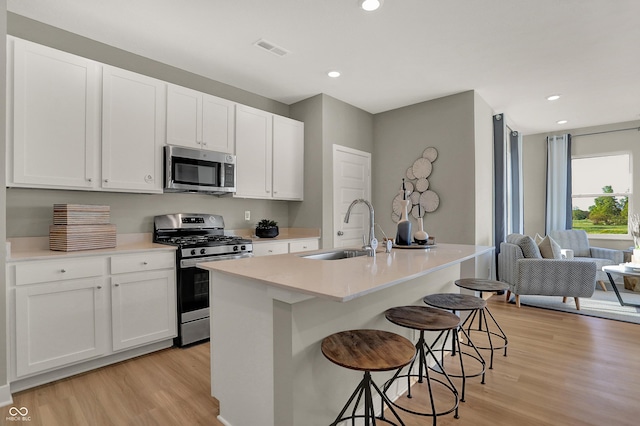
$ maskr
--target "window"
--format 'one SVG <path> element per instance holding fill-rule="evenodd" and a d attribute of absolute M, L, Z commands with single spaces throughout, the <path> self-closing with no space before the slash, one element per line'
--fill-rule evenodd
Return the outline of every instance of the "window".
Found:
<path fill-rule="evenodd" d="M 632 178 L 631 155 L 626 153 L 612 155 L 577 158 L 572 158 L 572 205 L 573 229 L 584 229 L 589 234 L 621 234 L 628 235 L 629 200 L 632 193 Z"/>

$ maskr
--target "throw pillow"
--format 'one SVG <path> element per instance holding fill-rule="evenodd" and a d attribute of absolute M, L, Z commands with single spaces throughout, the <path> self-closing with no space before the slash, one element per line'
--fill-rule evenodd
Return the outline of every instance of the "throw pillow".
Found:
<path fill-rule="evenodd" d="M 549 236 L 545 236 L 544 238 L 538 245 L 541 254 L 543 258 L 554 259 L 562 259 L 561 249 L 560 245 L 556 242 Z"/>
<path fill-rule="evenodd" d="M 525 258 L 542 258 L 538 246 L 535 242 L 530 236 L 519 234 L 510 234 L 507 238 L 507 242 L 514 244 L 519 246 Z"/>
<path fill-rule="evenodd" d="M 538 233 L 537 232 L 534 238 L 534 239 L 536 243 L 539 246 L 541 242 L 542 242 L 544 238 Z"/>

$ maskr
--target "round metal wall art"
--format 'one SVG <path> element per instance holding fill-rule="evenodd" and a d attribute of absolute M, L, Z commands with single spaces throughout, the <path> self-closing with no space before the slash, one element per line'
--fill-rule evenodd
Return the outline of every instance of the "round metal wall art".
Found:
<path fill-rule="evenodd" d="M 432 147 L 428 147 L 423 152 L 421 157 L 415 160 L 413 164 L 406 169 L 405 176 L 405 195 L 407 200 L 410 200 L 410 213 L 416 220 L 424 217 L 425 213 L 430 213 L 434 211 L 439 207 L 440 201 L 438 194 L 430 188 L 430 182 L 427 178 L 433 173 L 433 162 L 438 158 L 438 152 L 436 148 Z M 397 223 L 401 217 L 402 207 L 401 201 L 403 200 L 402 187 L 401 185 L 398 193 L 394 198 L 392 204 L 392 220 Z"/>

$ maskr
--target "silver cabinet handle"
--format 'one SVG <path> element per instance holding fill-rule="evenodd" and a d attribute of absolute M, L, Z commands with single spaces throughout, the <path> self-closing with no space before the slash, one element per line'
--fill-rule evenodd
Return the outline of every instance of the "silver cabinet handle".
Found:
<path fill-rule="evenodd" d="M 116 282 L 115 287 L 119 287 L 119 284 L 117 283 Z"/>
<path fill-rule="evenodd" d="M 101 289 L 103 287 L 101 286 L 97 286 L 97 289 Z"/>
<path fill-rule="evenodd" d="M 104 179 L 104 182 L 107 183 L 110 181 L 108 179 Z"/>
<path fill-rule="evenodd" d="M 144 265 L 148 265 L 148 262 L 144 261 L 141 263 Z"/>
<path fill-rule="evenodd" d="M 343 236 L 344 234 L 344 232 L 342 231 L 338 231 L 337 234 L 339 236 Z"/>
<path fill-rule="evenodd" d="M 66 273 L 66 270 L 65 269 L 61 269 L 61 273 Z"/>
<path fill-rule="evenodd" d="M 89 182 L 92 182 L 92 178 L 87 178 L 88 183 Z"/>

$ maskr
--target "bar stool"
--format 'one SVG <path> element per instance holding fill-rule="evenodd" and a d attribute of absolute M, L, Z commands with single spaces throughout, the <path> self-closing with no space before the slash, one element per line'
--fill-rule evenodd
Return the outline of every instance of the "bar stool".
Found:
<path fill-rule="evenodd" d="M 400 425 L 405 426 L 390 401 L 371 378 L 371 371 L 389 371 L 398 369 L 407 365 L 414 359 L 416 351 L 414 345 L 407 339 L 395 333 L 377 330 L 352 330 L 335 333 L 323 339 L 321 346 L 322 353 L 328 360 L 340 366 L 350 369 L 364 372 L 363 378 L 331 426 L 348 419 L 355 423 L 355 418 L 364 418 L 365 425 L 376 424 L 376 419 L 397 426 L 397 424 L 384 418 L 384 408 L 385 402 Z M 375 415 L 371 390 L 372 386 L 382 399 L 382 411 L 379 417 Z M 364 414 L 358 416 L 355 412 L 364 393 Z M 343 417 L 348 408 L 355 399 L 355 403 L 351 415 Z"/>
<path fill-rule="evenodd" d="M 444 353 L 450 351 L 445 346 L 451 332 L 453 339 L 451 351 L 452 356 L 455 356 L 456 350 L 460 351 L 460 374 L 448 372 L 449 377 L 462 378 L 461 402 L 465 401 L 466 378 L 482 376 L 481 384 L 485 384 L 485 370 L 486 364 L 484 359 L 466 331 L 460 325 L 453 332 L 447 331 L 441 348 L 431 350 L 441 354 L 441 364 L 444 368 Z M 469 295 L 453 293 L 440 293 L 429 295 L 423 298 L 424 303 L 430 306 L 446 310 L 450 310 L 455 314 L 456 311 L 467 311 L 471 312 L 486 308 L 486 301 L 478 297 Z M 471 373 L 465 371 L 463 360 L 464 356 L 477 361 L 480 367 L 479 371 Z M 465 352 L 460 350 L 460 339 L 457 332 L 461 332 L 465 337 L 469 347 L 473 349 L 474 353 Z M 444 372 L 431 367 L 432 371 L 444 374 Z M 432 345 L 432 349 L 438 342 L 437 339 Z"/>
<path fill-rule="evenodd" d="M 425 339 L 425 331 L 440 332 L 438 339 L 443 333 L 457 328 L 460 324 L 460 318 L 452 313 L 446 311 L 425 306 L 404 306 L 388 309 L 385 313 L 385 317 L 391 322 L 399 326 L 421 331 L 416 346 L 417 354 L 408 367 L 407 374 L 400 375 L 402 368 L 382 387 L 385 395 L 395 380 L 406 377 L 408 389 L 406 397 L 410 399 L 413 398 L 411 382 L 411 378 L 417 378 L 417 385 L 426 382 L 429 396 L 430 411 L 418 411 L 402 406 L 400 397 L 391 403 L 403 411 L 416 415 L 433 417 L 433 425 L 436 426 L 437 416 L 441 416 L 455 411 L 454 418 L 459 418 L 458 413 L 459 395 L 454 385 L 445 371 L 444 375 L 445 381 L 430 377 L 427 354 L 432 358 L 443 372 L 444 370 Z M 450 392 L 454 400 L 453 407 L 440 411 L 436 411 L 432 382 L 438 383 Z M 416 361 L 418 362 L 418 373 L 412 372 Z"/>
<path fill-rule="evenodd" d="M 481 332 L 485 334 L 489 346 L 479 346 L 476 342 L 476 348 L 484 350 L 490 350 L 490 360 L 489 369 L 493 369 L 494 350 L 504 349 L 504 356 L 507 356 L 508 338 L 492 314 L 487 305 L 485 308 L 474 311 L 465 321 L 462 325 L 462 328 L 467 328 L 467 332 L 470 336 L 474 332 Z M 494 292 L 507 290 L 510 287 L 505 283 L 498 281 L 486 279 L 472 278 L 455 280 L 455 284 L 459 287 L 479 292 L 481 299 L 484 292 Z M 497 328 L 497 332 L 489 330 L 489 323 L 487 319 L 487 314 Z M 499 338 L 502 344 L 499 346 L 494 346 L 492 336 Z M 478 320 L 477 329 L 472 327 L 477 317 Z"/>

